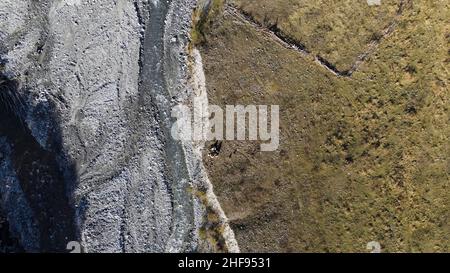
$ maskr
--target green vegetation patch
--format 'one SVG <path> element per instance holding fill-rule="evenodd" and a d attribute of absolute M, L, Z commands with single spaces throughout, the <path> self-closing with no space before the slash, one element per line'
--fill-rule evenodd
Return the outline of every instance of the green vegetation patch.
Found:
<path fill-rule="evenodd" d="M 351 78 L 337 77 L 309 58 L 276 42 L 272 37 L 226 12 L 216 15 L 204 35 L 204 42 L 201 46 L 210 102 L 221 106 L 240 104 L 280 104 L 281 118 L 281 145 L 277 152 L 260 152 L 259 143 L 225 141 L 218 156 L 212 157 L 205 154 L 204 159 L 216 193 L 230 221 L 242 251 L 284 251 L 331 252 L 366 251 L 366 244 L 371 241 L 379 241 L 384 252 L 408 251 L 417 252 L 450 251 L 450 198 L 449 179 L 450 175 L 449 146 L 450 136 L 449 117 L 450 95 L 448 86 L 449 52 L 448 4 L 443 1 L 419 1 L 405 11 L 395 31 L 360 68 Z M 298 18 L 314 6 L 325 11 L 325 1 L 251 1 L 242 0 L 239 4 L 244 8 L 253 11 L 286 6 L 285 16 L 280 15 L 278 24 L 289 31 L 287 18 Z M 328 16 L 337 22 L 344 22 L 353 11 L 355 18 L 363 18 L 357 4 L 352 11 L 346 9 L 333 10 Z M 349 63 L 343 47 L 327 49 L 330 55 L 345 66 Z M 319 37 L 317 27 L 310 27 L 308 32 L 295 31 L 298 38 L 308 43 L 306 38 Z M 386 22 L 396 6 L 394 2 L 382 1 L 385 15 L 379 15 L 382 22 Z M 318 16 L 308 19 L 309 24 L 318 26 L 326 22 Z M 336 40 L 335 45 L 347 44 L 347 40 Z M 333 30 L 342 24 L 330 23 Z M 317 43 L 316 50 L 327 52 Z M 329 1 L 330 6 L 335 6 L 338 1 Z M 291 29 L 296 29 L 298 23 L 292 23 Z M 358 19 L 352 23 L 358 25 Z"/>
<path fill-rule="evenodd" d="M 383 32 L 392 24 L 400 8 L 400 0 L 382 0 L 380 5 L 369 6 L 366 0 L 341 0 L 337 1 L 323 0 L 314 0 L 310 1 L 300 0 L 234 0 L 230 3 L 235 4 L 239 9 L 250 15 L 262 24 L 268 27 L 275 27 L 298 42 L 305 45 L 308 50 L 315 54 L 320 56 L 336 67 L 340 71 L 350 70 L 359 56 L 367 51 L 370 43 L 377 41 L 383 36 Z"/>

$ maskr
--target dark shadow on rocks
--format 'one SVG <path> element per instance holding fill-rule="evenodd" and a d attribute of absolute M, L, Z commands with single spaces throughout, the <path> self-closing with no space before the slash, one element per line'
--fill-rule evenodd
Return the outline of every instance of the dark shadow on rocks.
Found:
<path fill-rule="evenodd" d="M 60 124 L 54 107 L 50 105 L 45 111 L 33 109 L 29 109 L 24 99 L 26 92 L 19 90 L 17 81 L 11 79 L 0 73 L 0 137 L 6 138 L 9 145 L 11 147 L 9 157 L 16 176 L 32 214 L 37 224 L 39 243 L 38 249 L 28 250 L 29 251 L 54 252 L 65 252 L 68 241 L 75 241 L 77 236 L 75 221 L 75 215 L 70 196 L 72 195 L 70 191 L 77 180 L 74 164 L 67 162 L 62 143 Z M 45 116 L 35 118 L 42 118 L 49 119 L 53 128 L 47 129 L 48 141 L 44 146 L 34 137 L 25 120 L 25 112 L 34 114 L 38 112 Z M 23 240 L 28 240 L 21 234 L 6 234 L 11 228 L 1 236 L 11 241 L 13 237 L 22 239 L 21 245 L 25 245 Z M 7 192 L 0 192 L 0 197 Z M 18 217 L 27 217 L 19 214 Z M 21 246 L 16 246 L 18 250 Z"/>

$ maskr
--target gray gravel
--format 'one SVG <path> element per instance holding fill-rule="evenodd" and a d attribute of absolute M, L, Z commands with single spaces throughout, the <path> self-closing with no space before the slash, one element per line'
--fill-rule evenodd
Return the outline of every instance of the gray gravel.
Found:
<path fill-rule="evenodd" d="M 196 4 L 195 0 L 144 1 L 118 0 L 50 0 L 44 1 L 22 0 L 1 0 L 0 5 L 0 55 L 7 62 L 0 73 L 19 83 L 18 91 L 26 106 L 24 117 L 26 129 L 21 131 L 13 117 L 7 118 L 15 129 L 0 129 L 0 205 L 9 223 L 12 235 L 17 237 L 25 251 L 64 251 L 68 241 L 80 241 L 85 252 L 159 252 L 214 251 L 213 247 L 205 248 L 198 235 L 205 218 L 204 204 L 197 199 L 190 189 L 200 186 L 211 188 L 203 169 L 201 158 L 193 153 L 193 147 L 174 141 L 170 136 L 171 118 L 169 113 L 175 104 L 189 100 L 194 94 L 189 82 L 187 46 L 192 10 Z M 20 168 L 19 162 L 25 158 L 28 168 Z M 31 144 L 20 144 L 20 139 L 28 139 Z M 235 245 L 233 234 L 226 241 Z M 17 151 L 17 145 L 25 146 L 22 152 Z M 216 204 L 225 224 L 226 219 Z M 236 245 L 229 250 L 238 251 Z"/>

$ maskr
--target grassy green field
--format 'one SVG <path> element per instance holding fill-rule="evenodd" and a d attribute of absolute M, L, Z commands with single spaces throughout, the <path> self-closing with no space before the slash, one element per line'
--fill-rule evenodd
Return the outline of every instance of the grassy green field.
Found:
<path fill-rule="evenodd" d="M 365 0 L 356 1 L 352 0 L 341 0 L 337 1 L 323 0 L 310 1 L 298 0 L 264 0 L 260 1 L 248 0 L 235 0 L 234 4 L 267 27 L 275 26 L 288 36 L 305 45 L 307 49 L 329 61 L 342 71 L 350 69 L 359 55 L 364 53 L 369 43 L 380 38 L 384 29 L 392 24 L 400 7 L 401 0 L 383 0 L 380 6 L 369 6 Z"/>
<path fill-rule="evenodd" d="M 450 171 L 449 150 L 450 132 L 449 120 L 450 92 L 448 87 L 450 54 L 449 2 L 422 0 L 408 6 L 399 18 L 394 32 L 380 42 L 377 48 L 351 77 L 337 77 L 308 57 L 277 42 L 272 36 L 230 13 L 217 2 L 212 13 L 195 32 L 197 46 L 202 51 L 210 102 L 218 105 L 241 104 L 278 104 L 281 112 L 281 145 L 277 152 L 260 152 L 258 143 L 225 141 L 218 157 L 203 157 L 219 200 L 231 222 L 242 251 L 366 252 L 366 243 L 378 240 L 385 252 L 409 251 L 416 252 L 450 251 L 450 192 L 449 185 Z M 365 1 L 334 1 L 264 0 L 260 1 L 238 0 L 233 3 L 268 27 L 276 23 L 281 31 L 302 43 L 313 53 L 322 55 L 339 68 L 346 69 L 371 41 L 395 16 L 399 1 L 382 0 L 381 7 L 369 7 Z"/>

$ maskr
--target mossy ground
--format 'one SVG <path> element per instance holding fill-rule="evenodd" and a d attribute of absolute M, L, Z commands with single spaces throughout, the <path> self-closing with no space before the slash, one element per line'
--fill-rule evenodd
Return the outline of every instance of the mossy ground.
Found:
<path fill-rule="evenodd" d="M 449 118 L 450 92 L 448 88 L 449 48 L 450 38 L 448 4 L 444 1 L 415 1 L 404 13 L 395 32 L 382 42 L 374 53 L 351 78 L 337 77 L 297 52 L 283 47 L 269 36 L 231 15 L 219 13 L 209 20 L 203 30 L 204 39 L 201 45 L 210 103 L 221 105 L 248 104 L 279 104 L 281 113 L 281 146 L 277 152 L 260 152 L 258 143 L 224 141 L 219 156 L 212 158 L 206 155 L 204 159 L 217 195 L 234 230 L 242 251 L 364 252 L 369 241 L 379 241 L 384 252 L 410 251 L 415 252 L 450 251 L 450 197 L 449 180 L 450 174 L 449 147 L 450 135 Z M 348 17 L 349 11 L 321 9 L 325 1 L 303 1 L 305 7 L 318 7 L 317 15 L 304 23 L 311 24 L 309 32 L 299 33 L 294 26 L 288 32 L 294 36 L 312 38 L 316 32 L 314 25 L 320 25 L 318 17 L 346 18 L 347 25 L 358 24 L 359 18 Z M 362 42 L 345 44 L 347 52 L 358 52 L 368 37 L 350 29 L 347 34 Z M 265 5 L 286 4 L 294 1 L 253 1 L 252 8 L 256 15 Z M 347 54 L 332 47 L 328 50 L 336 63 L 348 64 Z M 280 12 L 279 18 L 289 18 L 296 8 Z M 319 43 L 311 43 L 311 50 L 323 51 Z M 335 30 L 337 23 L 330 21 L 331 27 Z"/>

